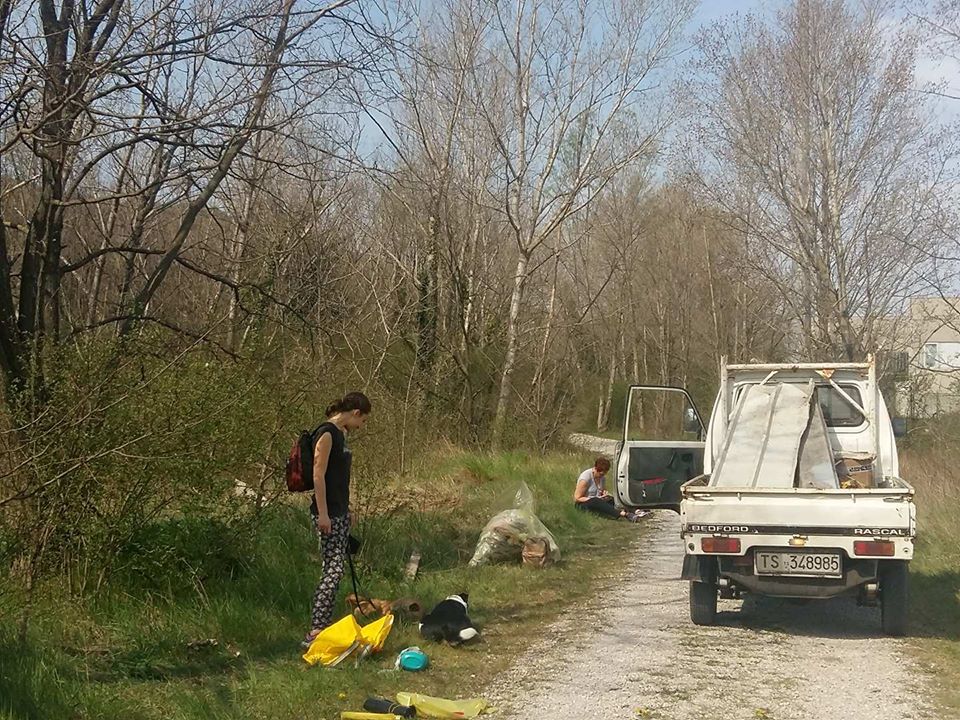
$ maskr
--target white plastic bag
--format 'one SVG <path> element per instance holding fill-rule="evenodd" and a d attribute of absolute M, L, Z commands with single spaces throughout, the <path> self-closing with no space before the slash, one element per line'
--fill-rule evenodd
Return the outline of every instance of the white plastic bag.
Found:
<path fill-rule="evenodd" d="M 482 531 L 473 556 L 468 565 L 475 566 L 490 563 L 521 560 L 524 542 L 529 538 L 544 538 L 548 543 L 550 561 L 555 562 L 560 561 L 560 549 L 553 535 L 534 513 L 534 497 L 526 482 L 521 482 L 513 498 L 513 507 L 503 511 L 492 517 Z"/>

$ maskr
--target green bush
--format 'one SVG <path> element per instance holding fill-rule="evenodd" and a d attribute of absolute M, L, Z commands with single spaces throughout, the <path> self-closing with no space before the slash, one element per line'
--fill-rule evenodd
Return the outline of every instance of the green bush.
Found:
<path fill-rule="evenodd" d="M 247 534 L 218 519 L 206 517 L 184 517 L 173 519 L 165 519 L 138 528 L 119 549 L 115 561 L 117 568 L 114 574 L 128 587 L 162 592 L 173 596 L 196 583 L 222 582 L 234 579 L 246 570 L 253 545 Z"/>
<path fill-rule="evenodd" d="M 233 363 L 198 349 L 170 362 L 151 356 L 142 345 L 118 348 L 107 342 L 93 342 L 56 357 L 49 375 L 43 411 L 19 435 L 18 455 L 23 466 L 7 483 L 4 494 L 26 488 L 26 498 L 4 515 L 7 545 L 31 549 L 27 558 L 35 575 L 54 573 L 67 577 L 75 590 L 100 587 L 115 569 L 156 573 L 160 584 L 169 584 L 176 565 L 190 577 L 211 558 L 178 556 L 176 548 L 191 545 L 191 536 L 179 541 L 173 536 L 218 527 L 193 520 L 212 517 L 233 528 L 235 519 L 248 513 L 250 500 L 235 496 L 234 485 L 239 479 L 257 487 L 266 476 L 268 493 L 276 492 L 280 479 L 279 464 L 303 399 L 290 394 L 279 370 Z"/>

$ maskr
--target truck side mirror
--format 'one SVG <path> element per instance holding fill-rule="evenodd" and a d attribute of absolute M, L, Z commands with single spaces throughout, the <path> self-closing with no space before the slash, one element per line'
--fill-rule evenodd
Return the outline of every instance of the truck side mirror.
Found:
<path fill-rule="evenodd" d="M 907 436 L 907 419 L 902 417 L 893 417 L 891 420 L 893 434 L 895 438 L 901 438 Z"/>

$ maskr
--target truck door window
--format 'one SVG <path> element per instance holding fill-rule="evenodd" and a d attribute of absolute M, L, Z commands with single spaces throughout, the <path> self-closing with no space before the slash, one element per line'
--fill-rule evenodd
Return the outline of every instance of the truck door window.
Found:
<path fill-rule="evenodd" d="M 832 427 L 857 427 L 864 423 L 865 417 L 854 407 L 832 386 L 818 386 L 816 392 L 818 401 L 822 410 L 827 426 Z M 858 388 L 854 386 L 841 385 L 844 392 L 860 405 L 863 405 L 861 395 Z"/>
<path fill-rule="evenodd" d="M 681 391 L 658 388 L 631 388 L 630 409 L 626 435 L 628 441 L 656 440 L 661 441 L 686 441 L 697 440 L 702 426 L 696 410 L 689 402 L 685 393 Z"/>

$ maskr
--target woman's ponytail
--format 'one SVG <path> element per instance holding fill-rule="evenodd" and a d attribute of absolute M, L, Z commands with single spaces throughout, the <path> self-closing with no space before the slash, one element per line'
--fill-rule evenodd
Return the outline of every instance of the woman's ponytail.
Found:
<path fill-rule="evenodd" d="M 372 406 L 370 401 L 365 394 L 358 392 L 352 392 L 337 400 L 328 406 L 325 413 L 328 418 L 339 413 L 357 410 L 363 415 L 367 415 L 371 412 Z"/>

